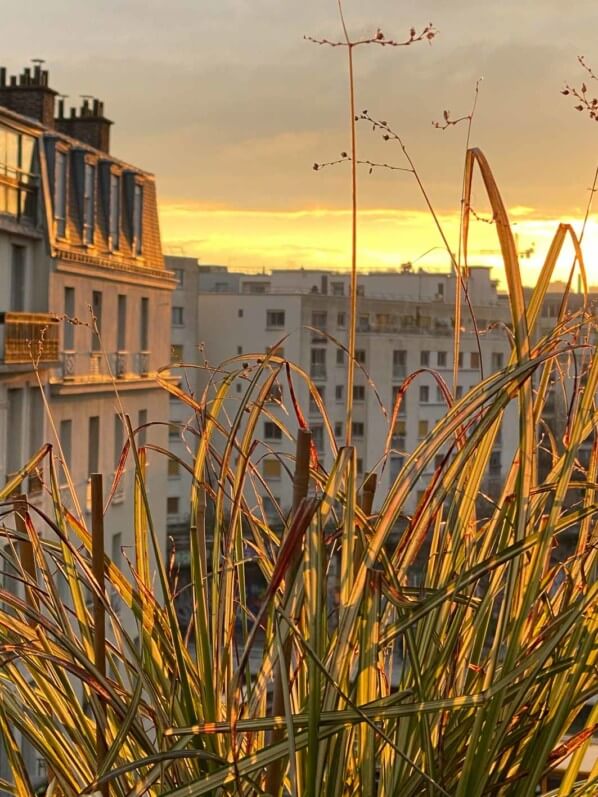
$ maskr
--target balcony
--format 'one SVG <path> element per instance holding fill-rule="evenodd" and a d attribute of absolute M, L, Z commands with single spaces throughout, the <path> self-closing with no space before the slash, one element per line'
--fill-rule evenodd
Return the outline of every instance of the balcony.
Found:
<path fill-rule="evenodd" d="M 150 374 L 150 359 L 151 353 L 146 351 L 135 353 L 120 351 L 106 354 L 98 351 L 85 352 L 69 351 L 63 351 L 60 355 L 62 379 L 66 382 L 110 381 L 113 377 L 118 380 L 135 379 L 146 377 Z"/>
<path fill-rule="evenodd" d="M 18 312 L 9 311 L 0 314 L 0 351 L 2 355 L 2 363 L 7 365 L 56 363 L 59 359 L 59 319 L 51 314 Z"/>

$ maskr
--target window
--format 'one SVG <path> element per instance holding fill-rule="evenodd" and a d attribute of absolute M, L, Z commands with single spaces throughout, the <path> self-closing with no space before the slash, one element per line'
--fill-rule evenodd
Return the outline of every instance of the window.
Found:
<path fill-rule="evenodd" d="M 344 296 L 344 282 L 331 282 L 331 291 L 332 295 L 337 296 Z"/>
<path fill-rule="evenodd" d="M 98 291 L 92 291 L 92 312 L 94 324 L 94 328 L 92 328 L 92 345 L 91 347 L 93 352 L 99 352 L 101 349 L 100 337 L 102 333 L 102 292 Z"/>
<path fill-rule="evenodd" d="M 178 441 L 180 438 L 180 424 L 178 420 L 171 419 L 169 422 L 168 432 L 169 440 L 172 441 Z M 139 439 L 139 435 L 141 435 L 141 432 L 139 432 L 137 441 L 138 447 L 140 444 Z"/>
<path fill-rule="evenodd" d="M 456 388 L 455 393 L 455 398 L 457 399 L 461 399 L 463 395 L 463 386 L 459 384 Z"/>
<path fill-rule="evenodd" d="M 141 255 L 142 251 L 142 227 L 143 205 L 143 186 L 137 183 L 136 183 L 134 187 L 133 216 L 133 234 L 132 247 L 135 255 Z"/>
<path fill-rule="evenodd" d="M 183 354 L 184 346 L 181 344 L 171 344 L 171 364 L 180 363 L 183 361 L 184 353 Z"/>
<path fill-rule="evenodd" d="M 117 300 L 117 350 L 120 352 L 125 352 L 127 348 L 126 345 L 126 331 L 127 309 L 127 297 L 123 294 L 119 294 Z"/>
<path fill-rule="evenodd" d="M 38 179 L 37 154 L 35 146 L 35 139 L 0 125 L 0 213 L 11 215 L 22 221 L 35 222 L 37 214 L 37 193 Z"/>
<path fill-rule="evenodd" d="M 56 149 L 55 155 L 54 192 L 54 216 L 56 236 L 63 239 L 66 235 L 67 187 L 67 157 L 66 153 Z"/>
<path fill-rule="evenodd" d="M 429 386 L 425 385 L 420 385 L 419 390 L 419 399 L 420 403 L 429 403 Z"/>
<path fill-rule="evenodd" d="M 420 365 L 423 367 L 428 367 L 430 362 L 430 352 L 427 350 L 421 350 L 420 355 Z"/>
<path fill-rule="evenodd" d="M 88 427 L 88 475 L 99 472 L 99 457 L 100 435 L 100 421 L 99 416 L 93 416 L 89 418 Z"/>
<path fill-rule="evenodd" d="M 344 365 L 345 361 L 345 353 L 343 349 L 339 348 L 336 351 L 336 364 L 340 366 Z"/>
<path fill-rule="evenodd" d="M 67 469 L 70 469 L 72 460 L 72 420 L 68 419 L 60 421 L 59 434 L 60 446 L 62 450 L 62 454 L 64 458 L 64 463 Z"/>
<path fill-rule="evenodd" d="M 146 409 L 141 409 L 138 413 L 137 420 L 137 424 L 139 431 L 137 435 L 137 445 L 140 447 L 145 446 L 147 441 L 147 433 L 148 413 Z"/>
<path fill-rule="evenodd" d="M 352 421 L 352 435 L 355 437 L 364 437 L 364 423 L 362 422 Z"/>
<path fill-rule="evenodd" d="M 490 458 L 489 467 L 489 471 L 490 475 L 497 476 L 501 474 L 502 467 L 501 458 L 501 451 L 492 451 Z"/>
<path fill-rule="evenodd" d="M 407 370 L 407 350 L 393 350 L 393 378 L 405 378 Z"/>
<path fill-rule="evenodd" d="M 264 440 L 282 440 L 282 431 L 280 427 L 274 422 L 270 421 L 264 421 Z"/>
<path fill-rule="evenodd" d="M 346 324 L 346 316 L 345 312 L 338 312 L 337 315 L 337 327 L 343 329 L 345 328 Z"/>
<path fill-rule="evenodd" d="M 479 352 L 471 352 L 470 355 L 470 367 L 473 369 L 479 369 L 480 367 L 480 359 Z"/>
<path fill-rule="evenodd" d="M 404 457 L 401 455 L 391 455 L 390 460 L 390 480 L 391 484 L 394 483 L 400 472 L 403 466 L 404 462 Z"/>
<path fill-rule="evenodd" d="M 147 352 L 149 348 L 149 298 L 145 297 L 141 297 L 140 314 L 140 348 L 141 352 Z"/>
<path fill-rule="evenodd" d="M 400 449 L 406 449 L 406 421 L 403 419 L 397 419 L 393 430 L 392 439 L 392 445 Z"/>
<path fill-rule="evenodd" d="M 363 473 L 363 459 L 358 457 L 356 460 L 356 471 L 357 475 L 362 475 Z"/>
<path fill-rule="evenodd" d="M 6 436 L 6 472 L 10 475 L 16 473 L 23 465 L 22 446 L 23 424 L 24 392 L 22 388 L 10 388 L 7 392 L 7 402 L 6 423 L 7 429 L 11 429 L 11 434 Z"/>
<path fill-rule="evenodd" d="M 344 398 L 344 386 L 342 385 L 336 385 L 335 388 L 335 400 L 338 401 L 342 401 Z"/>
<path fill-rule="evenodd" d="M 404 393 L 401 398 L 401 402 L 399 408 L 399 415 L 403 416 L 406 415 L 407 397 Z M 401 390 L 400 386 L 393 386 L 392 395 L 392 407 L 394 408 Z"/>
<path fill-rule="evenodd" d="M 458 357 L 458 367 L 461 368 L 463 367 L 463 352 L 459 352 Z"/>
<path fill-rule="evenodd" d="M 365 386 L 361 385 L 353 385 L 353 400 L 359 402 L 365 401 Z"/>
<path fill-rule="evenodd" d="M 26 280 L 26 261 L 25 259 L 26 251 L 25 247 L 18 245 L 11 245 L 11 271 L 10 294 L 10 310 L 17 312 L 23 312 L 25 308 Z"/>
<path fill-rule="evenodd" d="M 172 306 L 171 310 L 172 318 L 172 326 L 183 326 L 184 308 L 179 306 Z"/>
<path fill-rule="evenodd" d="M 268 459 L 264 459 L 262 465 L 262 471 L 264 478 L 269 479 L 281 479 L 282 467 L 280 460 L 273 458 Z"/>
<path fill-rule="evenodd" d="M 311 326 L 313 327 L 312 334 L 312 340 L 325 341 L 326 337 L 321 333 L 326 333 L 327 321 L 327 311 L 313 311 L 311 315 Z"/>
<path fill-rule="evenodd" d="M 264 496 L 262 500 L 263 500 L 263 504 L 264 514 L 268 517 L 277 517 L 279 514 L 279 508 L 280 498 L 273 496 Z"/>
<path fill-rule="evenodd" d="M 285 324 L 285 312 L 281 310 L 267 310 L 266 317 L 266 327 L 269 329 L 274 329 L 283 328 Z"/>
<path fill-rule="evenodd" d="M 309 412 L 312 414 L 320 412 L 319 411 L 316 401 L 311 393 L 310 394 Z M 324 386 L 316 386 L 315 388 L 319 395 L 322 400 L 324 400 L 325 390 Z"/>
<path fill-rule="evenodd" d="M 167 515 L 178 515 L 179 511 L 179 497 L 172 496 L 167 498 Z"/>
<path fill-rule="evenodd" d="M 444 297 L 444 283 L 437 283 L 437 289 L 436 294 L 438 298 L 440 298 Z"/>
<path fill-rule="evenodd" d="M 244 314 L 244 312 L 242 308 L 238 308 L 237 315 L 240 318 L 242 318 Z"/>
<path fill-rule="evenodd" d="M 492 367 L 493 371 L 501 370 L 504 366 L 504 356 L 502 352 L 492 352 Z"/>
<path fill-rule="evenodd" d="M 437 366 L 440 367 L 446 367 L 447 363 L 447 352 L 445 351 L 438 351 L 437 354 Z"/>
<path fill-rule="evenodd" d="M 176 268 L 172 271 L 174 271 L 175 277 L 177 284 L 180 288 L 184 287 L 184 270 L 182 269 Z"/>
<path fill-rule="evenodd" d="M 419 438 L 424 438 L 428 434 L 429 430 L 429 420 L 419 420 L 418 425 L 418 434 Z"/>
<path fill-rule="evenodd" d="M 355 352 L 355 359 L 357 363 L 361 364 L 365 364 L 366 360 L 366 354 L 365 350 L 361 349 L 356 349 Z"/>
<path fill-rule="evenodd" d="M 84 168 L 83 201 L 83 240 L 84 244 L 89 245 L 93 244 L 94 236 L 95 198 L 96 170 L 95 166 L 89 163 L 85 163 Z"/>
<path fill-rule="evenodd" d="M 119 414 L 114 414 L 114 468 L 117 469 L 124 445 L 124 433 L 123 420 Z"/>
<path fill-rule="evenodd" d="M 324 428 L 322 424 L 312 424 L 311 427 L 312 436 L 312 440 L 316 448 L 320 452 L 322 452 L 324 447 Z"/>
<path fill-rule="evenodd" d="M 326 349 L 322 348 L 311 348 L 310 371 L 312 377 L 322 378 L 326 378 Z"/>
<path fill-rule="evenodd" d="M 75 289 L 72 287 L 65 287 L 64 292 L 64 311 L 65 317 L 63 329 L 63 347 L 65 351 L 72 351 L 74 348 L 74 340 L 75 328 L 74 323 L 69 319 L 73 319 L 75 315 Z"/>
<path fill-rule="evenodd" d="M 109 216 L 109 245 L 112 250 L 118 250 L 120 245 L 120 176 L 115 174 L 110 174 L 110 193 Z"/>
<path fill-rule="evenodd" d="M 341 438 L 343 434 L 343 423 L 339 421 L 340 422 L 335 422 L 334 427 L 334 433 L 336 438 Z"/>
<path fill-rule="evenodd" d="M 171 479 L 178 478 L 180 475 L 180 464 L 178 460 L 169 458 L 168 460 L 167 471 L 168 478 Z"/>
<path fill-rule="evenodd" d="M 357 322 L 357 332 L 366 332 L 370 331 L 369 314 L 359 314 Z"/>

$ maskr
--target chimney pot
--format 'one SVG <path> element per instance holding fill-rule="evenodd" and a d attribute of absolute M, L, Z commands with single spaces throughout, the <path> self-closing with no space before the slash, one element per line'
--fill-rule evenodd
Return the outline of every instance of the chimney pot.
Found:
<path fill-rule="evenodd" d="M 70 112 L 70 116 L 72 119 L 76 118 L 77 114 L 77 110 L 75 107 L 71 107 Z"/>
<path fill-rule="evenodd" d="M 0 67 L 0 87 L 5 87 L 6 83 L 6 68 L 4 67 Z"/>
<path fill-rule="evenodd" d="M 16 87 L 17 85 L 17 77 L 18 76 L 14 75 L 10 77 L 10 83 L 11 87 Z"/>

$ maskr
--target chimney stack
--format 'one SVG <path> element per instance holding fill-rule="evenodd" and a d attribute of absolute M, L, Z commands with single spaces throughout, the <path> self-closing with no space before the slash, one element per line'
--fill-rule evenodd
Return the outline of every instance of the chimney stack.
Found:
<path fill-rule="evenodd" d="M 54 103 L 57 92 L 48 87 L 48 71 L 42 69 L 42 59 L 34 59 L 34 68 L 26 67 L 19 76 L 11 75 L 7 83 L 6 67 L 0 67 L 0 105 L 22 115 L 35 119 L 48 128 L 54 128 Z"/>
<path fill-rule="evenodd" d="M 104 116 L 104 104 L 97 99 L 89 96 L 83 96 L 81 108 L 70 107 L 70 116 L 65 116 L 64 109 L 64 103 L 62 99 L 58 102 L 58 112 L 53 124 L 58 131 L 87 144 L 105 153 L 109 153 L 110 141 L 110 127 L 113 123 Z"/>

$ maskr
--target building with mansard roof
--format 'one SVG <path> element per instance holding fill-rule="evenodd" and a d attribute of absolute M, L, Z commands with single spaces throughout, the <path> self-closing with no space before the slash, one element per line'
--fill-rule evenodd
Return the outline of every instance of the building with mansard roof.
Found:
<path fill-rule="evenodd" d="M 175 283 L 162 258 L 154 175 L 113 156 L 110 150 L 110 122 L 100 101 L 84 100 L 81 107 L 67 112 L 49 83 L 47 72 L 38 65 L 10 78 L 0 68 L 0 482 L 10 480 L 44 442 L 51 442 L 65 501 L 86 519 L 90 508 L 89 474 L 103 472 L 108 492 L 126 437 L 121 413 L 127 413 L 137 431 L 137 442 L 166 446 L 167 427 L 150 425 L 168 418 L 168 395 L 156 382 L 156 371 L 169 362 L 170 295 Z M 133 554 L 132 472 L 129 467 L 106 515 L 107 549 L 118 562 Z M 154 521 L 166 547 L 166 461 L 149 450 L 147 476 Z M 48 501 L 48 461 L 16 488 L 36 504 Z M 66 467 L 74 484 L 75 497 L 67 489 Z"/>

